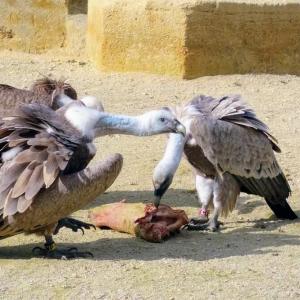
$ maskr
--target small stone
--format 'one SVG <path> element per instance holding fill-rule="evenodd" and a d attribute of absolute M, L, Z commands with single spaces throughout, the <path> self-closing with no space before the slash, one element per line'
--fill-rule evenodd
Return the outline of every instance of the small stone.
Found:
<path fill-rule="evenodd" d="M 234 85 L 240 87 L 243 85 L 239 82 L 234 82 Z"/>
<path fill-rule="evenodd" d="M 257 223 L 252 227 L 256 228 L 265 229 L 267 227 L 266 224 L 262 223 Z"/>
<path fill-rule="evenodd" d="M 71 59 L 71 60 L 66 61 L 69 63 L 76 63 L 76 60 L 75 59 Z"/>

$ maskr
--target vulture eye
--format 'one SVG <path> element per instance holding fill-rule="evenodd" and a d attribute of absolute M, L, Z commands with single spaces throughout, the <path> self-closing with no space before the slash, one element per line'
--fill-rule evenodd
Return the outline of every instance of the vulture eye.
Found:
<path fill-rule="evenodd" d="M 161 116 L 160 121 L 164 123 L 166 120 L 163 116 L 162 118 Z"/>

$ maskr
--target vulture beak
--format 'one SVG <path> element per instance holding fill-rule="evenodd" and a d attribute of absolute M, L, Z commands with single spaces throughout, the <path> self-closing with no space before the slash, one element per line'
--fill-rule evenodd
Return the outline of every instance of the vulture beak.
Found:
<path fill-rule="evenodd" d="M 168 176 L 162 183 L 158 185 L 154 185 L 154 203 L 155 207 L 157 207 L 161 204 L 160 203 L 162 197 L 168 189 L 172 182 L 173 176 Z"/>
<path fill-rule="evenodd" d="M 161 196 L 154 196 L 154 205 L 157 209 L 159 207 L 161 199 Z"/>
<path fill-rule="evenodd" d="M 182 124 L 176 119 L 175 122 L 176 122 L 175 129 L 176 127 L 175 132 L 175 133 L 179 133 L 183 135 L 184 138 L 186 134 L 186 129 L 184 125 Z"/>

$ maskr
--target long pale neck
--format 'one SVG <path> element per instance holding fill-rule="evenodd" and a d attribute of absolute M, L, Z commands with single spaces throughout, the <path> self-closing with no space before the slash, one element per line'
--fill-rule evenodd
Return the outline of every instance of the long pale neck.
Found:
<path fill-rule="evenodd" d="M 163 157 L 159 163 L 159 165 L 160 165 L 167 169 L 171 174 L 175 174 L 181 160 L 183 152 L 186 139 L 186 138 L 181 135 L 182 134 L 178 134 L 170 133 L 169 138 Z"/>
<path fill-rule="evenodd" d="M 140 136 L 146 135 L 150 135 L 150 132 L 147 131 L 143 123 L 142 116 L 135 116 L 117 115 L 106 113 L 101 113 L 102 115 L 99 121 L 98 120 L 98 125 L 96 131 L 96 136 L 100 136 L 112 134 L 122 134 Z"/>

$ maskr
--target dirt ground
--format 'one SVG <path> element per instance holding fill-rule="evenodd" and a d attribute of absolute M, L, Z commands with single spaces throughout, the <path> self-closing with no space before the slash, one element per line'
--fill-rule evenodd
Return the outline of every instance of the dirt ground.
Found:
<path fill-rule="evenodd" d="M 31 249 L 44 243 L 39 237 L 22 235 L 0 241 L 0 299 L 233 299 L 273 299 L 300 298 L 300 222 L 276 221 L 263 199 L 242 195 L 233 213 L 226 220 L 219 233 L 185 232 L 161 244 L 152 244 L 121 233 L 97 230 L 87 231 L 85 235 L 64 230 L 55 238 L 61 247 L 75 246 L 82 250 L 93 252 L 94 258 L 69 261 L 48 260 L 33 257 Z M 13 52 L 0 52 L 0 82 L 20 87 L 29 87 L 31 83 L 42 75 L 63 76 L 78 90 L 81 96 L 87 94 L 96 95 L 102 100 L 107 111 L 132 114 L 140 113 L 149 109 L 181 103 L 198 94 L 203 93 L 217 96 L 230 93 L 240 93 L 255 109 L 257 113 L 270 127 L 273 133 L 279 140 L 282 151 L 278 158 L 294 192 L 289 202 L 300 216 L 300 152 L 300 77 L 268 75 L 243 75 L 204 77 L 189 81 L 153 75 L 133 74 L 102 74 L 87 62 L 52 54 L 38 56 Z M 152 200 L 152 170 L 162 154 L 166 140 L 165 136 L 142 138 L 115 136 L 97 139 L 98 150 L 97 161 L 111 153 L 118 152 L 123 154 L 125 162 L 120 176 L 109 190 L 88 207 L 74 214 L 78 219 L 87 220 L 88 208 L 126 198 L 134 202 Z M 190 217 L 197 213 L 198 204 L 194 188 L 194 180 L 188 165 L 183 161 L 172 186 L 164 198 L 165 203 L 185 209 Z"/>

